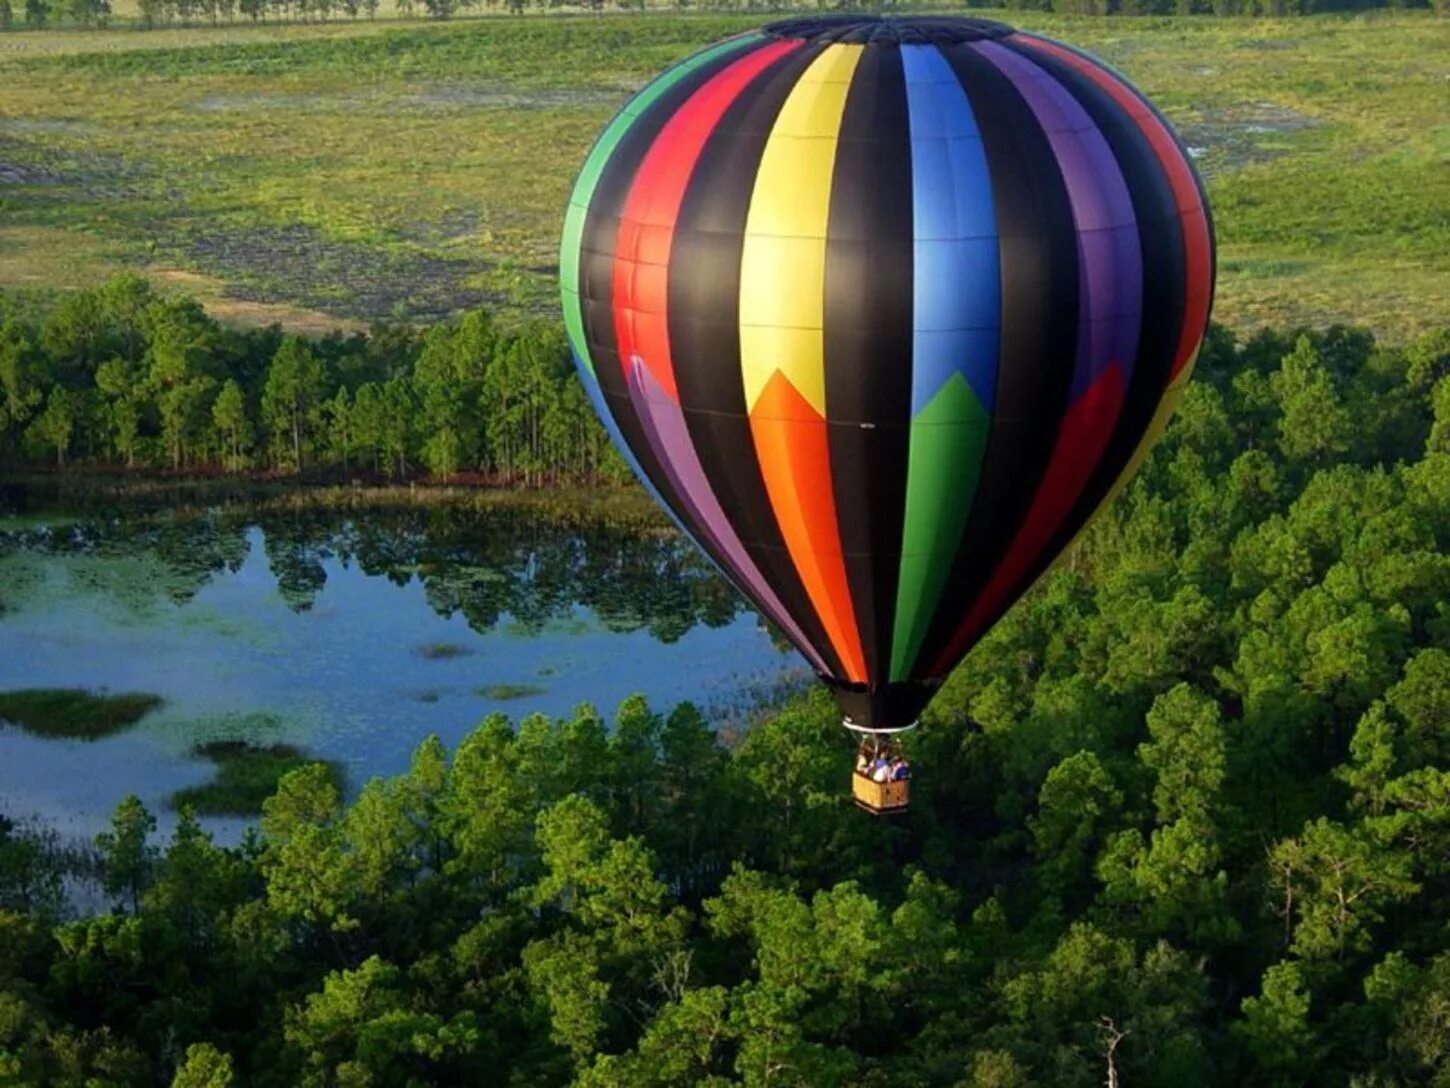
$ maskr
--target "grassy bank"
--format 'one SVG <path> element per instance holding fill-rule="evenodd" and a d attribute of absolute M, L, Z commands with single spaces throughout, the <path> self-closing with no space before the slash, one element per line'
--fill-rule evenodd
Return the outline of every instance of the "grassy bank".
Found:
<path fill-rule="evenodd" d="M 28 519 L 43 518 L 51 506 L 73 519 L 78 511 L 92 514 L 113 511 L 131 516 L 152 511 L 175 515 L 238 507 L 261 514 L 383 510 L 404 507 L 445 507 L 481 512 L 512 509 L 536 512 L 566 525 L 607 525 L 635 527 L 643 531 L 665 530 L 670 524 L 640 487 L 632 485 L 590 487 L 562 486 L 538 489 L 479 487 L 427 482 L 398 485 L 355 486 L 323 482 L 300 482 L 287 478 L 149 476 L 141 473 L 74 472 L 66 474 L 0 473 L 0 510 L 8 487 L 24 495 L 24 509 L 14 513 Z"/>
<path fill-rule="evenodd" d="M 344 786 L 344 777 L 339 764 L 315 759 L 294 746 L 283 744 L 260 746 L 237 740 L 224 740 L 198 745 L 191 752 L 196 758 L 210 760 L 216 767 L 215 779 L 203 785 L 180 790 L 171 795 L 169 802 L 174 809 L 189 807 L 198 815 L 219 816 L 254 816 L 260 814 L 263 802 L 276 791 L 277 784 L 284 774 L 309 764 L 323 763 L 340 792 Z"/>
<path fill-rule="evenodd" d="M 128 729 L 163 703 L 160 696 L 148 693 L 99 693 L 78 689 L 25 689 L 0 693 L 0 722 L 8 722 L 35 736 L 62 739 L 97 740 Z"/>
<path fill-rule="evenodd" d="M 223 318 L 308 328 L 387 317 L 429 319 L 478 302 L 531 313 L 553 310 L 557 231 L 573 173 L 605 119 L 650 75 L 701 44 L 766 17 L 653 14 L 482 20 L 446 25 L 405 24 L 18 36 L 27 47 L 0 54 L 7 115 L 0 122 L 0 174 L 6 181 L 0 287 L 33 292 L 96 283 L 121 267 L 197 292 Z M 1450 313 L 1450 151 L 1443 111 L 1450 24 L 1418 12 L 1268 20 L 1183 18 L 1099 19 L 1012 11 L 1008 19 L 1091 48 L 1161 103 L 1208 175 L 1222 245 L 1218 316 L 1233 326 L 1357 320 L 1396 340 Z"/>

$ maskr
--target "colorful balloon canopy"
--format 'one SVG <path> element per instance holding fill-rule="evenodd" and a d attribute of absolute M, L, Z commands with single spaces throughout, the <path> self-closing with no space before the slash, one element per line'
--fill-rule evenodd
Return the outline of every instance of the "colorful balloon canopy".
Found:
<path fill-rule="evenodd" d="M 566 214 L 561 261 L 563 309 L 578 368 L 603 421 L 656 496 L 752 602 L 778 625 L 836 691 L 850 722 L 879 730 L 909 725 L 948 672 L 1131 476 L 1178 401 L 1205 331 L 1213 288 L 1213 236 L 1203 191 L 1183 148 L 1161 115 L 1119 75 L 1074 48 L 982 19 L 847 17 L 783 21 L 699 51 L 646 86 L 608 125 L 584 164 Z"/>

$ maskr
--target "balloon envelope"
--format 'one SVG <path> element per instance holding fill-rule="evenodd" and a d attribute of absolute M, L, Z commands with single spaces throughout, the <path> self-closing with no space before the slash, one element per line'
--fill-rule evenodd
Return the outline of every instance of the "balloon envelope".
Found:
<path fill-rule="evenodd" d="M 782 21 L 698 51 L 647 85 L 608 125 L 584 164 L 566 214 L 561 260 L 563 308 L 577 367 L 600 416 L 647 486 L 750 600 L 783 630 L 837 694 L 851 723 L 883 730 L 910 725 L 943 678 L 1133 473 L 1179 399 L 1206 328 L 1213 287 L 1213 236 L 1201 183 L 1168 123 L 1119 75 L 1073 48 L 984 19 L 840 17 Z"/>

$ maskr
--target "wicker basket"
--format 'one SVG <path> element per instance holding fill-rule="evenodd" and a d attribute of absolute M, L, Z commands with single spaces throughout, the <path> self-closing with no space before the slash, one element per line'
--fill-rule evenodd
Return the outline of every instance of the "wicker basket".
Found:
<path fill-rule="evenodd" d="M 879 815 L 905 812 L 909 804 L 910 780 L 876 782 L 863 773 L 854 773 L 852 790 L 855 803 L 865 810 Z"/>

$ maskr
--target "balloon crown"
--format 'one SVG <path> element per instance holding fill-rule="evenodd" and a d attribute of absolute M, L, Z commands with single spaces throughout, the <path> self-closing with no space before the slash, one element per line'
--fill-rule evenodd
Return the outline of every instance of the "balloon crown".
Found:
<path fill-rule="evenodd" d="M 791 19 L 774 22 L 764 27 L 764 32 L 778 38 L 805 40 L 810 42 L 874 45 L 950 44 L 1003 38 L 1015 33 L 1015 28 L 1003 23 L 986 19 L 945 16 L 882 16 L 845 14 Z"/>

